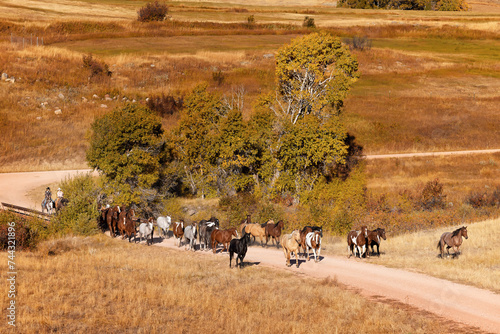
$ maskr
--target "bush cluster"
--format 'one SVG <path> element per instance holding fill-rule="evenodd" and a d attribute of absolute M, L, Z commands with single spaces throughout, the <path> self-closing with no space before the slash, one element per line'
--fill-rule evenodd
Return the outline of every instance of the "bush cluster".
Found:
<path fill-rule="evenodd" d="M 109 69 L 109 67 L 105 62 L 100 62 L 94 58 L 92 54 L 87 54 L 89 55 L 84 55 L 82 59 L 83 63 L 83 67 L 89 70 L 89 78 L 104 76 L 111 77 L 112 73 Z"/>
<path fill-rule="evenodd" d="M 470 205 L 474 208 L 493 207 L 500 207 L 500 187 L 496 187 L 492 192 L 470 192 L 466 199 L 466 203 Z"/>
<path fill-rule="evenodd" d="M 157 1 L 148 3 L 138 11 L 138 21 L 143 22 L 159 21 L 163 21 L 167 15 L 168 11 L 168 6 L 164 3 L 160 3 Z"/>
<path fill-rule="evenodd" d="M 172 115 L 178 112 L 183 106 L 183 97 L 176 97 L 169 95 L 161 94 L 163 95 L 154 95 L 149 98 L 146 104 L 149 109 L 155 112 L 160 116 Z"/>
<path fill-rule="evenodd" d="M 9 223 L 14 222 L 15 245 L 16 251 L 25 250 L 30 250 L 35 248 L 40 240 L 44 239 L 48 235 L 47 231 L 48 229 L 46 223 L 39 219 L 28 217 L 23 217 L 23 216 L 8 212 L 0 211 L 0 247 L 2 250 L 6 250 L 9 244 Z"/>
<path fill-rule="evenodd" d="M 355 36 L 351 38 L 343 38 L 342 40 L 345 44 L 349 46 L 350 50 L 359 50 L 363 51 L 366 50 L 370 50 L 372 46 L 372 40 L 365 36 L 359 37 L 360 36 Z"/>

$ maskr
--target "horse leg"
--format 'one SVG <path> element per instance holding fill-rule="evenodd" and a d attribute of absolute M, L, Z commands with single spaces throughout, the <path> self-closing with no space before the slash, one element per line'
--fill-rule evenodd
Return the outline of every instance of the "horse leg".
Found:
<path fill-rule="evenodd" d="M 298 248 L 295 253 L 296 263 L 296 267 L 299 268 L 299 263 Z"/>

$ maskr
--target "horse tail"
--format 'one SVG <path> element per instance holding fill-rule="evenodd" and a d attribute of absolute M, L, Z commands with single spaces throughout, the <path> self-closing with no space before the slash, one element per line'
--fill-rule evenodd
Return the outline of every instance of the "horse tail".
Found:
<path fill-rule="evenodd" d="M 443 239 L 440 239 L 437 244 L 437 249 L 440 249 L 440 251 L 442 247 L 441 246 L 441 240 Z"/>

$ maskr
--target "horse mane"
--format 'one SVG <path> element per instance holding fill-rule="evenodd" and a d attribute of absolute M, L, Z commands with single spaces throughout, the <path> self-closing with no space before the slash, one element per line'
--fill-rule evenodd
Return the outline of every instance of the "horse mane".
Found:
<path fill-rule="evenodd" d="M 461 227 L 456 230 L 452 232 L 452 237 L 457 236 L 464 227 Z"/>

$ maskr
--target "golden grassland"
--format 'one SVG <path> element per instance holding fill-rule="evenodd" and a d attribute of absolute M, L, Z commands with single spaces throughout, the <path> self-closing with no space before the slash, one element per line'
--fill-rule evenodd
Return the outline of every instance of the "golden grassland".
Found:
<path fill-rule="evenodd" d="M 252 265 L 241 270 L 228 268 L 227 256 L 214 256 L 129 243 L 100 235 L 95 237 L 69 237 L 48 241 L 40 245 L 37 251 L 18 253 L 16 259 L 18 270 L 16 305 L 17 316 L 16 329 L 18 333 L 80 332 L 133 333 L 219 333 L 223 330 L 241 333 L 297 333 L 322 332 L 327 328 L 332 333 L 370 333 L 393 332 L 418 333 L 471 333 L 472 329 L 436 318 L 432 315 L 403 306 L 371 301 L 341 287 L 332 279 L 318 280 Z M 7 292 L 2 293 L 2 305 L 6 304 Z M 0 270 L 6 271 L 6 261 L 1 261 Z"/>
<path fill-rule="evenodd" d="M 387 240 L 382 240 L 380 249 L 381 253 L 380 257 L 373 256 L 368 259 L 361 259 L 364 261 L 426 274 L 437 277 L 494 291 L 500 293 L 500 266 L 498 261 L 500 250 L 497 241 L 500 230 L 500 218 L 477 223 L 460 225 L 430 230 L 424 230 L 414 233 L 395 236 L 387 235 Z M 464 225 L 468 228 L 468 239 L 464 239 L 460 249 L 461 253 L 458 258 L 447 257 L 443 259 L 439 258 L 440 251 L 436 247 L 442 233 L 451 232 Z M 326 245 L 327 253 L 338 254 L 347 254 L 347 244 L 345 238 L 334 238 Z M 374 229 L 378 226 L 371 226 L 370 229 Z M 453 254 L 452 248 L 449 254 Z"/>

